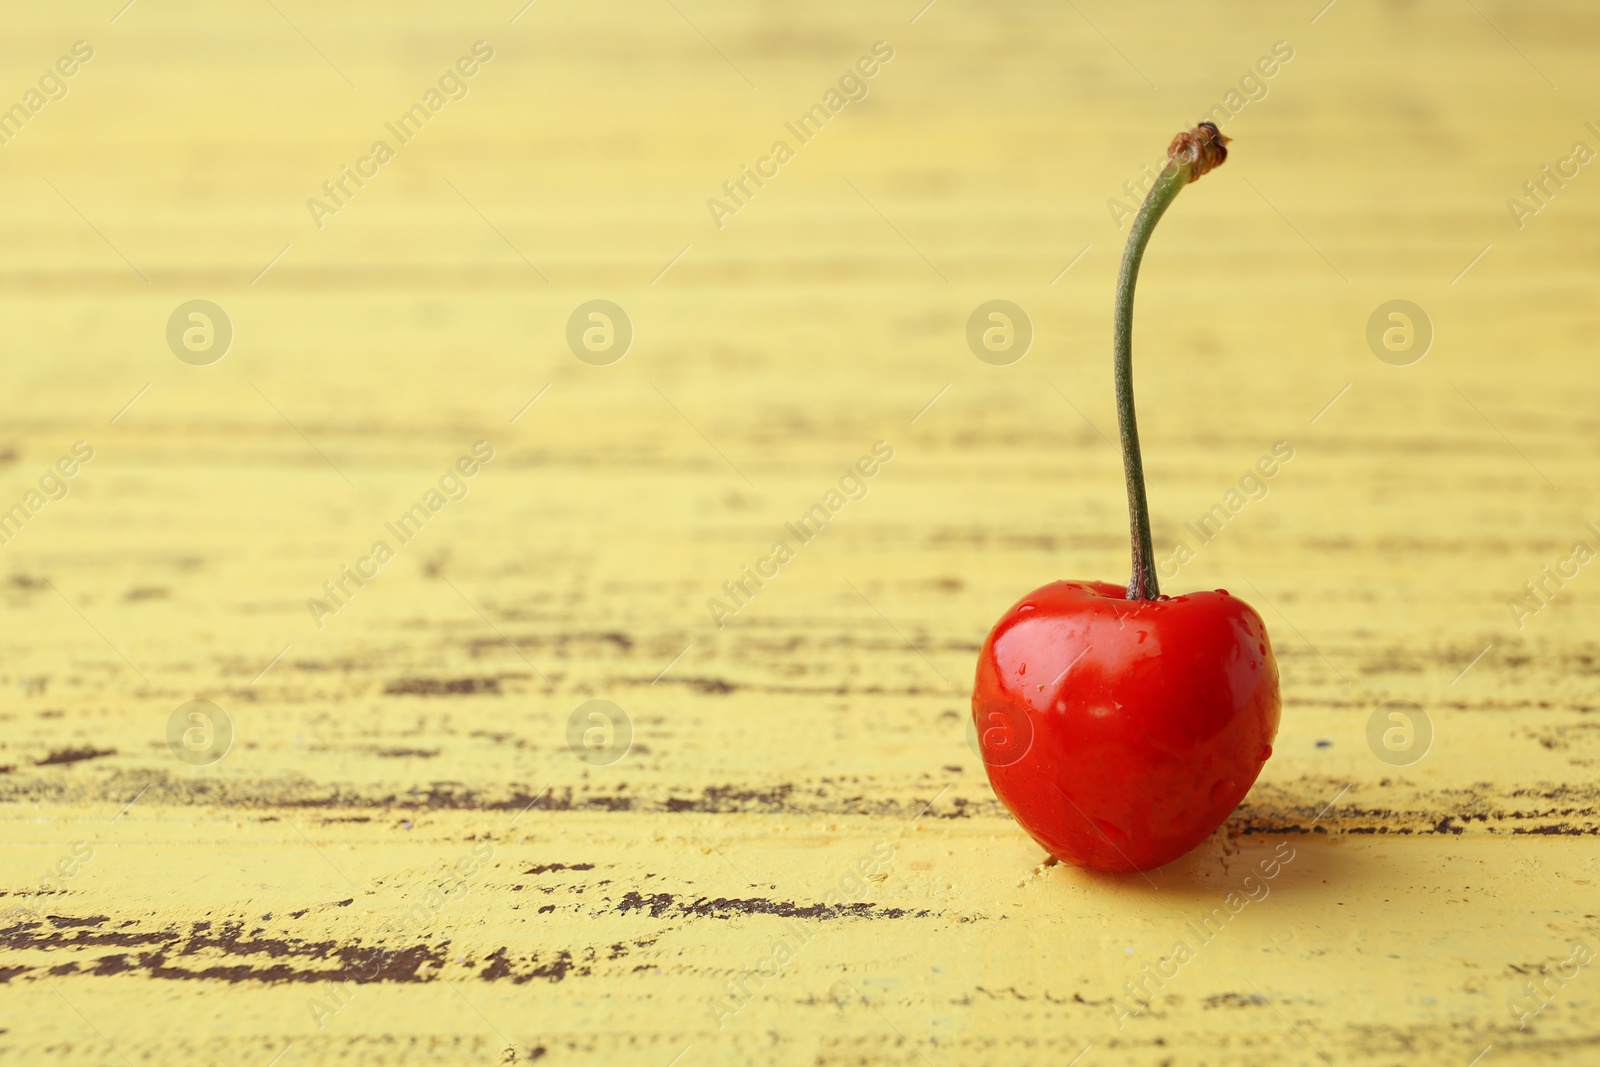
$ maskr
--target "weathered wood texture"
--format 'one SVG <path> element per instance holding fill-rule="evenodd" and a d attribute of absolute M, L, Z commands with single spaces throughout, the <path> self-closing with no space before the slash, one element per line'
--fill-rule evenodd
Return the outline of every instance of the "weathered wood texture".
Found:
<path fill-rule="evenodd" d="M 19 99 L 80 39 L 94 52 L 0 149 L 0 509 L 23 504 L 26 524 L 0 548 L 0 810 L 4 839 L 0 1054 L 9 1062 L 733 1064 L 1349 1064 L 1594 1063 L 1600 979 L 1573 951 L 1600 943 L 1595 888 L 1599 569 L 1583 565 L 1534 612 L 1506 604 L 1597 534 L 1596 209 L 1600 181 L 1573 143 L 1600 150 L 1599 12 L 1584 3 L 974 4 L 537 3 L 208 5 L 6 4 L 0 103 Z M 1275 638 L 1286 700 L 1277 752 L 1239 813 L 1202 849 L 1149 877 L 1099 878 L 1048 863 L 997 805 L 964 732 L 974 651 L 1013 599 L 1053 577 L 1121 578 L 1128 562 L 1109 368 L 1110 294 L 1123 234 L 1109 200 L 1214 104 L 1224 107 L 1233 158 L 1183 195 L 1151 248 L 1137 321 L 1137 373 L 1158 551 L 1194 550 L 1169 589 L 1226 587 L 1258 605 Z M 1025 359 L 992 367 L 967 350 L 967 317 L 990 298 L 1021 304 L 1036 332 Z M 581 363 L 564 337 L 574 307 L 600 297 L 624 306 L 636 335 L 620 363 Z M 168 351 L 168 316 L 196 297 L 222 306 L 236 334 L 223 360 L 190 366 Z M 1368 349 L 1368 316 L 1396 298 L 1424 308 L 1435 337 L 1421 362 L 1390 366 Z M 222 760 L 192 767 L 168 749 L 169 718 L 190 699 L 222 707 L 236 735 Z M 592 698 L 624 708 L 634 739 L 618 762 L 589 766 L 568 747 L 569 716 Z M 1434 734 L 1420 762 L 1388 764 L 1367 743 L 1369 718 L 1387 700 L 1418 704 Z M 784 531 L 881 440 L 894 454 L 809 544 Z M 881 39 L 894 56 L 805 144 L 786 129 Z M 404 544 L 387 529 L 481 440 L 494 456 Z M 406 144 L 385 130 L 482 39 L 494 51 Z M 1220 502 L 1279 441 L 1294 455 L 1205 545 L 1184 526 Z M 706 604 L 781 539 L 794 556 L 719 629 Z M 721 220 L 705 204 L 782 139 L 793 155 Z M 394 555 L 320 621 L 306 605 L 382 539 Z M 383 139 L 395 153 L 316 222 L 306 202 Z M 79 440 L 94 450 L 56 501 L 26 495 Z M 1522 189 L 1547 163 L 1568 175 L 1534 201 Z"/>

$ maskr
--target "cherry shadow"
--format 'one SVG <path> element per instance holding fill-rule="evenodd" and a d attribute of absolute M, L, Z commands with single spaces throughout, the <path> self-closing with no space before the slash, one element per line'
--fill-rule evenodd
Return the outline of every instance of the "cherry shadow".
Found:
<path fill-rule="evenodd" d="M 1280 894 L 1294 895 L 1302 905 L 1335 907 L 1341 890 L 1346 889 L 1359 853 L 1328 825 L 1333 814 L 1328 800 L 1340 787 L 1329 789 L 1323 780 L 1280 784 L 1258 799 L 1255 793 L 1219 829 L 1189 853 L 1165 865 L 1144 872 L 1110 873 L 1068 868 L 1081 883 L 1134 896 L 1153 892 L 1167 902 L 1209 906 L 1234 894 L 1246 907 Z"/>

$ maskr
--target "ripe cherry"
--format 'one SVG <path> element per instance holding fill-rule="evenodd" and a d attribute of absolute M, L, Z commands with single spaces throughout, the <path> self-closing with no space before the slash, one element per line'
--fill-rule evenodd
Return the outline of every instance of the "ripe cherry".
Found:
<path fill-rule="evenodd" d="M 991 785 L 1018 822 L 1049 853 L 1076 866 L 1111 872 L 1148 870 L 1186 854 L 1219 827 L 1249 791 L 1270 753 L 1280 717 L 1279 676 L 1262 619 L 1249 605 L 1221 590 L 1167 597 L 1157 587 L 1131 385 L 1131 317 L 1137 269 L 1154 226 L 1183 186 L 1225 161 L 1227 138 L 1206 122 L 1173 139 L 1167 165 L 1134 220 L 1119 276 L 1114 333 L 1118 411 L 1130 510 L 1133 574 L 1127 588 L 1103 582 L 1054 581 L 1021 599 L 993 627 L 980 652 L 972 710 Z"/>
<path fill-rule="evenodd" d="M 1004 615 L 985 641 L 979 661 L 973 708 L 990 781 L 1000 799 L 1040 845 L 1068 863 L 1104 871 L 1144 870 L 1174 860 L 1200 843 L 1231 813 L 1249 790 L 1269 754 L 1280 716 L 1277 672 L 1262 620 L 1249 605 L 1221 590 L 1153 600 L 1129 599 L 1127 589 L 1109 583 L 1060 581 L 1032 592 Z"/>

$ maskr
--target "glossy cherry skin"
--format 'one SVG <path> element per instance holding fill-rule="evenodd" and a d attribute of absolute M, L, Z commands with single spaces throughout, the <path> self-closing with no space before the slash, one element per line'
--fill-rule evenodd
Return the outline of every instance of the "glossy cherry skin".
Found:
<path fill-rule="evenodd" d="M 999 620 L 982 645 L 972 710 L 990 783 L 1021 826 L 1049 853 L 1073 865 L 1106 872 L 1146 871 L 1184 855 L 1219 827 L 1251 788 L 1270 752 L 1280 719 L 1278 672 L 1264 624 L 1251 606 L 1221 590 L 1130 602 L 1126 589 L 1109 583 L 1058 581 L 1028 594 Z"/>

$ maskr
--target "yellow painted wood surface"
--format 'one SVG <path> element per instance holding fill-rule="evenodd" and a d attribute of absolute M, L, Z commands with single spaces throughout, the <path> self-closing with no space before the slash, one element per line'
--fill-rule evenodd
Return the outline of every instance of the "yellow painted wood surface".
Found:
<path fill-rule="evenodd" d="M 931 4 L 521 3 L 211 5 L 5 4 L 0 102 L 21 101 L 79 40 L 94 50 L 0 148 L 0 510 L 21 504 L 26 522 L 2 545 L 0 1056 L 13 1063 L 1019 1064 L 1593 1064 L 1600 976 L 1576 957 L 1595 945 L 1598 565 L 1563 564 L 1580 540 L 1596 548 L 1598 177 L 1573 148 L 1600 149 L 1599 13 L 1584 3 Z M 1195 549 L 1168 589 L 1226 587 L 1258 606 L 1276 641 L 1286 704 L 1276 754 L 1237 815 L 1202 849 L 1149 877 L 1101 878 L 1048 863 L 997 805 L 964 731 L 974 652 L 991 622 L 1022 593 L 1055 577 L 1120 579 L 1128 564 L 1109 370 L 1110 294 L 1122 238 L 1113 204 L 1172 134 L 1220 105 L 1233 158 L 1179 199 L 1148 258 L 1137 323 L 1139 398 L 1159 550 Z M 308 205 L 481 40 L 493 53 L 421 129 L 317 224 Z M 593 298 L 622 305 L 636 334 L 621 362 L 590 366 L 567 349 L 567 318 Z M 1021 361 L 993 367 L 967 349 L 968 316 L 992 298 L 1024 307 L 1036 335 Z M 196 367 L 168 350 L 167 319 L 192 298 L 222 306 L 235 333 L 224 359 Z M 631 721 L 632 748 L 609 766 L 583 763 L 568 745 L 569 716 L 589 699 L 615 702 Z M 1368 349 L 1368 317 L 1399 298 L 1424 308 L 1435 337 L 1423 360 L 1390 366 Z M 168 748 L 168 720 L 191 699 L 220 706 L 235 735 L 220 761 L 191 767 Z M 1368 720 L 1388 700 L 1419 706 L 1434 734 L 1420 761 L 1394 766 L 1368 746 Z M 809 544 L 785 532 L 879 441 L 894 454 Z M 1204 546 L 1187 530 L 1281 441 L 1294 457 Z M 481 440 L 494 456 L 404 544 L 386 530 Z M 786 130 L 882 40 L 893 53 L 807 143 Z M 719 629 L 706 606 L 780 539 L 794 555 Z M 320 621 L 306 604 L 383 539 L 395 554 Z M 783 139 L 792 152 L 720 222 L 706 204 Z M 1507 606 L 1546 566 L 1578 571 L 1520 614 Z M 45 476 L 79 441 L 94 454 L 68 481 Z"/>

